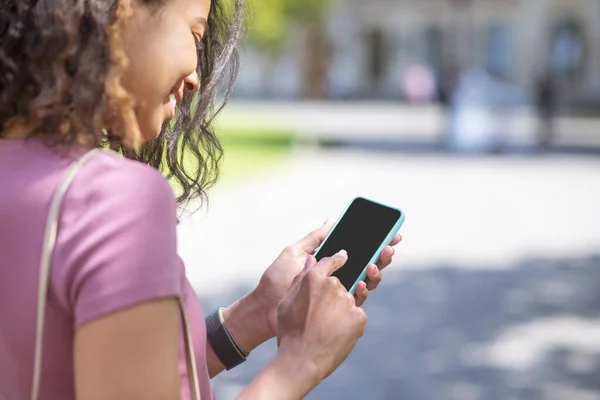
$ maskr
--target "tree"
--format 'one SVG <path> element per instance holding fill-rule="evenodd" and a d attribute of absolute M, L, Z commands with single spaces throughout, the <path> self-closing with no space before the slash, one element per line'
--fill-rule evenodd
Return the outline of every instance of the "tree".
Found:
<path fill-rule="evenodd" d="M 302 39 L 301 45 L 303 50 L 301 71 L 303 71 L 303 95 L 307 97 L 324 97 L 325 78 L 328 67 L 329 43 L 325 28 L 329 11 L 334 0 L 248 0 L 248 39 L 273 64 L 295 31 L 299 32 Z"/>
<path fill-rule="evenodd" d="M 248 15 L 247 20 L 249 41 L 260 50 L 272 54 L 278 54 L 282 49 L 285 44 L 285 39 L 289 34 L 289 24 L 290 20 L 286 8 L 288 0 L 248 0 L 247 5 Z"/>

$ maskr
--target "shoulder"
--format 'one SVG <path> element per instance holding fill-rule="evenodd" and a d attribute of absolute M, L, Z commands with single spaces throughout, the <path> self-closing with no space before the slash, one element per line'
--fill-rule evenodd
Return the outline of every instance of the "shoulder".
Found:
<path fill-rule="evenodd" d="M 55 255 L 55 265 L 60 266 L 53 272 L 63 277 L 57 280 L 61 286 L 56 292 L 64 294 L 64 304 L 74 311 L 76 325 L 122 308 L 153 299 L 180 295 L 181 288 L 181 276 L 177 266 L 176 217 L 176 200 L 168 181 L 154 168 L 109 152 L 94 153 L 82 166 L 69 188 L 62 206 L 58 240 Z"/>
<path fill-rule="evenodd" d="M 176 201 L 174 193 L 167 179 L 156 169 L 137 161 L 125 158 L 113 152 L 103 151 L 94 154 L 85 163 L 77 174 L 69 191 L 68 197 L 86 207 L 97 206 L 103 204 L 108 207 L 121 208 L 135 208 L 148 211 L 163 210 L 173 213 L 176 211 Z"/>
<path fill-rule="evenodd" d="M 104 255 L 113 252 L 105 244 L 110 243 L 120 243 L 119 247 L 128 248 L 130 257 L 146 258 L 153 253 L 159 260 L 165 257 L 171 260 L 176 254 L 177 205 L 174 193 L 167 179 L 156 169 L 136 161 L 126 159 L 115 153 L 99 152 L 86 161 L 76 175 L 66 194 L 61 210 L 60 231 L 67 250 L 102 247 Z"/>

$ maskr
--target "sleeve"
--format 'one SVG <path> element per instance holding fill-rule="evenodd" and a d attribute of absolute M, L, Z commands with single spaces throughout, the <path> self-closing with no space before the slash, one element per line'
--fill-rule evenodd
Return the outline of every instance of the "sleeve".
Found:
<path fill-rule="evenodd" d="M 102 155 L 99 160 L 92 159 L 80 172 L 67 193 L 59 226 L 58 261 L 61 276 L 57 281 L 62 283 L 63 302 L 73 315 L 75 327 L 106 314 L 146 301 L 181 295 L 181 274 L 178 264 L 176 236 L 176 201 L 168 181 L 156 170 L 133 161 L 122 159 L 112 155 Z"/>

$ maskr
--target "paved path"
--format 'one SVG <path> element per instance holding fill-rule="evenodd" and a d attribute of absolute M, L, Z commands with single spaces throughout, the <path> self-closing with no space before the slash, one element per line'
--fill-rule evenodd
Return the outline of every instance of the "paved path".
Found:
<path fill-rule="evenodd" d="M 563 156 L 464 158 L 435 155 L 376 154 L 357 151 L 300 151 L 286 165 L 250 180 L 230 183 L 213 191 L 209 211 L 184 220 L 180 227 L 180 251 L 187 263 L 190 278 L 208 309 L 227 303 L 247 291 L 282 248 L 321 224 L 327 216 L 337 216 L 353 196 L 362 195 L 400 206 L 408 217 L 402 231 L 405 239 L 381 289 L 374 293 L 366 307 L 370 317 L 369 329 L 346 364 L 308 397 L 315 400 L 336 398 L 421 400 L 436 399 L 588 399 L 600 397 L 600 274 L 600 158 Z M 273 342 L 254 352 L 251 361 L 214 381 L 219 400 L 233 398 L 275 351 Z"/>

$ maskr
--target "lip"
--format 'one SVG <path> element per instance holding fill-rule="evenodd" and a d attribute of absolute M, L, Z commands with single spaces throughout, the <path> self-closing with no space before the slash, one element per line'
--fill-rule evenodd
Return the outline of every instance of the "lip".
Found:
<path fill-rule="evenodd" d="M 176 111 L 176 107 L 178 106 L 172 102 L 170 102 L 169 108 L 169 112 L 166 117 L 165 120 L 165 121 L 169 121 L 173 119 L 175 117 Z"/>
<path fill-rule="evenodd" d="M 176 101 L 176 105 L 179 105 L 181 102 L 183 98 L 183 90 L 179 89 L 180 90 L 174 90 L 171 92 L 175 97 Z"/>

